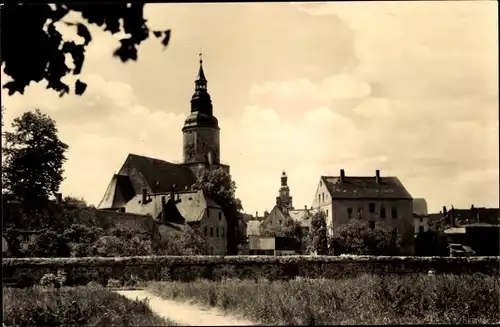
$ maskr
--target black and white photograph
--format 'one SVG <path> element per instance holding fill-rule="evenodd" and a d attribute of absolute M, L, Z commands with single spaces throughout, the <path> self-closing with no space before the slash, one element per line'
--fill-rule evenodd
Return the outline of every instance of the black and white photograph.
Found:
<path fill-rule="evenodd" d="M 181 326 L 467 324 L 500 324 L 499 26 L 497 1 L 435 1 L 229 2 L 119 2 L 3 3 L 0 8 L 3 327 L 28 326 Z"/>

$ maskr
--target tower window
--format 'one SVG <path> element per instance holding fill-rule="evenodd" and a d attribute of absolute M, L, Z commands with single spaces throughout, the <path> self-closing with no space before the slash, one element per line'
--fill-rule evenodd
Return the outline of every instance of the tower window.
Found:
<path fill-rule="evenodd" d="M 322 193 L 322 202 L 324 202 L 324 193 Z"/>
<path fill-rule="evenodd" d="M 224 237 L 224 228 L 221 228 L 221 237 Z"/>
<path fill-rule="evenodd" d="M 329 213 L 327 208 L 326 211 L 326 215 L 328 218 L 328 213 Z"/>
<path fill-rule="evenodd" d="M 421 216 L 419 220 L 422 224 L 423 221 L 423 218 Z"/>
<path fill-rule="evenodd" d="M 369 209 L 370 213 L 374 213 L 375 211 L 375 203 L 370 203 L 369 205 Z"/>
<path fill-rule="evenodd" d="M 207 217 L 210 217 L 210 210 L 211 209 L 207 208 Z"/>
<path fill-rule="evenodd" d="M 213 237 L 213 227 L 210 227 L 210 237 Z"/>
<path fill-rule="evenodd" d="M 216 228 L 216 237 L 219 237 L 219 228 Z"/>
<path fill-rule="evenodd" d="M 322 202 L 321 201 L 321 194 L 318 194 L 318 203 Z"/>
<path fill-rule="evenodd" d="M 348 218 L 352 218 L 352 214 L 353 210 L 352 208 L 347 208 L 347 210 Z"/>
<path fill-rule="evenodd" d="M 207 228 L 205 225 L 204 230 L 204 235 L 206 238 L 207 234 Z"/>
<path fill-rule="evenodd" d="M 424 227 L 423 226 L 419 226 L 419 233 L 423 233 L 424 231 Z"/>

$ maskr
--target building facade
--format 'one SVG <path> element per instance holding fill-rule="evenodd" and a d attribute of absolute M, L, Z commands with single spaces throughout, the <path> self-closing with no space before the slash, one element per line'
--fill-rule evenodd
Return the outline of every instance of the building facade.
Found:
<path fill-rule="evenodd" d="M 196 181 L 200 173 L 204 170 L 222 169 L 229 172 L 229 166 L 220 163 L 220 130 L 217 119 L 213 114 L 213 108 L 211 98 L 207 90 L 207 82 L 203 67 L 203 62 L 200 57 L 200 62 L 198 74 L 195 84 L 195 90 L 191 100 L 191 111 L 185 122 L 182 130 L 183 136 L 183 163 L 179 164 L 172 163 L 161 159 L 129 154 L 118 173 L 113 175 L 106 191 L 97 209 L 135 213 L 143 215 L 151 215 L 156 222 L 172 224 L 180 223 L 194 227 L 198 227 L 207 238 L 209 248 L 208 253 L 222 255 L 226 254 L 227 246 L 227 224 L 226 219 L 219 205 L 201 191 L 191 191 L 191 187 Z"/>
<path fill-rule="evenodd" d="M 402 236 L 403 255 L 413 255 L 414 226 L 413 213 L 413 200 L 411 196 L 397 177 L 381 177 L 378 169 L 374 177 L 345 176 L 345 172 L 342 168 L 339 176 L 321 176 L 313 201 L 313 208 L 315 212 L 320 210 L 325 213 L 329 233 L 333 233 L 333 227 L 347 223 L 355 218 L 362 219 L 374 224 L 381 221 L 389 225 Z"/>

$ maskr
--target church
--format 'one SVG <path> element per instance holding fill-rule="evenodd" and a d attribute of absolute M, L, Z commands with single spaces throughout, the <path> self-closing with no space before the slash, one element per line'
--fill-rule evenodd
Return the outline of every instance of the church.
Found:
<path fill-rule="evenodd" d="M 190 114 L 186 119 L 182 129 L 183 137 L 183 162 L 179 164 L 172 163 L 161 159 L 129 154 L 117 174 L 113 175 L 105 193 L 97 208 L 103 210 L 109 210 L 147 215 L 151 215 L 156 221 L 175 225 L 198 227 L 206 237 L 209 245 L 208 254 L 221 255 L 227 254 L 227 223 L 221 208 L 218 204 L 201 191 L 192 191 L 191 187 L 196 181 L 198 174 L 205 169 L 211 170 L 222 169 L 229 172 L 229 166 L 220 163 L 220 130 L 217 119 L 213 114 L 212 101 L 207 89 L 207 81 L 203 67 L 203 61 L 200 53 L 199 69 L 194 92 L 191 99 L 191 109 Z"/>

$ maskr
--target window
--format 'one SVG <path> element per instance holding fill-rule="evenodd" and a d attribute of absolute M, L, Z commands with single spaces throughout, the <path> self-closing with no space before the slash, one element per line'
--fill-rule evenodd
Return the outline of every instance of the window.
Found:
<path fill-rule="evenodd" d="M 369 211 L 370 213 L 374 213 L 375 211 L 375 203 L 369 203 Z"/>
<path fill-rule="evenodd" d="M 207 217 L 210 217 L 210 210 L 211 209 L 207 208 Z"/>
<path fill-rule="evenodd" d="M 347 210 L 348 218 L 352 218 L 352 214 L 353 210 L 352 208 L 347 208 Z"/>
<path fill-rule="evenodd" d="M 279 220 L 279 225 L 282 225 L 282 220 Z"/>
<path fill-rule="evenodd" d="M 419 226 L 419 233 L 423 233 L 424 231 L 424 227 L 423 226 Z"/>
<path fill-rule="evenodd" d="M 321 200 L 321 196 L 322 195 L 318 194 L 318 201 L 320 204 Z"/>
<path fill-rule="evenodd" d="M 204 235 L 206 238 L 207 234 L 207 228 L 205 225 L 204 230 Z"/>
<path fill-rule="evenodd" d="M 358 208 L 358 210 L 357 215 L 359 219 L 360 217 L 360 220 L 363 216 L 363 210 L 362 208 Z"/>
<path fill-rule="evenodd" d="M 381 207 L 380 210 L 380 217 L 382 218 L 386 218 L 386 211 L 385 207 Z"/>
<path fill-rule="evenodd" d="M 324 202 L 324 197 L 325 199 L 324 194 L 324 193 L 322 193 L 322 202 Z"/>
<path fill-rule="evenodd" d="M 369 224 L 370 228 L 373 229 L 375 228 L 375 222 L 374 221 L 370 221 Z"/>
<path fill-rule="evenodd" d="M 224 228 L 221 228 L 221 237 L 224 237 Z"/>
<path fill-rule="evenodd" d="M 391 210 L 392 219 L 393 218 L 397 218 L 398 214 L 397 207 L 393 206 Z"/>
<path fill-rule="evenodd" d="M 397 228 L 393 228 L 392 233 L 392 235 L 393 237 L 397 236 L 398 231 Z"/>
<path fill-rule="evenodd" d="M 216 228 L 216 237 L 219 237 L 219 228 Z"/>
<path fill-rule="evenodd" d="M 220 210 L 218 214 L 219 220 L 221 220 L 222 214 L 222 213 Z"/>
<path fill-rule="evenodd" d="M 423 221 L 423 218 L 421 216 L 419 220 L 422 224 Z"/>
<path fill-rule="evenodd" d="M 161 202 L 164 203 L 166 202 L 166 196 L 162 196 L 161 198 Z"/>
<path fill-rule="evenodd" d="M 210 237 L 213 237 L 213 227 L 210 227 Z"/>
<path fill-rule="evenodd" d="M 326 209 L 326 215 L 328 218 L 328 209 Z"/>

